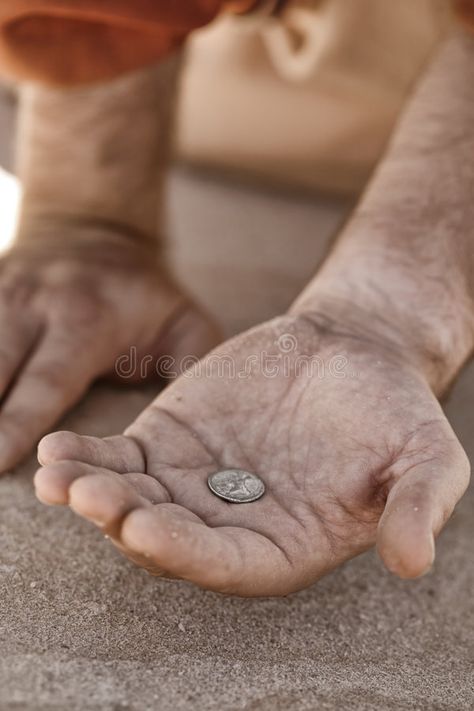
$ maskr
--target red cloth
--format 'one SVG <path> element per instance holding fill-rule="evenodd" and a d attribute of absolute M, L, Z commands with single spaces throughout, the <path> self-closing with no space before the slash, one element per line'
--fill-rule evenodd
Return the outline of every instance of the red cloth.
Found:
<path fill-rule="evenodd" d="M 180 45 L 191 31 L 208 23 L 227 5 L 226 0 L 0 0 L 0 70 L 18 78 L 37 80 L 51 84 L 71 85 L 108 79 L 155 62 Z M 460 14 L 474 27 L 474 0 L 453 0 Z M 258 0 L 229 0 L 232 9 L 241 12 L 255 5 Z"/>
<path fill-rule="evenodd" d="M 468 25 L 474 30 L 474 0 L 454 0 L 455 9 L 461 17 L 461 18 L 465 20 Z"/>
<path fill-rule="evenodd" d="M 225 0 L 0 0 L 0 69 L 21 78 L 34 79 L 56 84 L 74 84 L 106 79 L 151 63 L 175 49 L 191 31 L 210 22 L 222 8 Z"/>

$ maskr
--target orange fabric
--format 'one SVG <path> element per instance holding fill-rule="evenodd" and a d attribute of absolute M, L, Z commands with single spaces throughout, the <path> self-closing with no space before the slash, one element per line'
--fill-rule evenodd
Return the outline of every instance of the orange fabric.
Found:
<path fill-rule="evenodd" d="M 154 62 L 177 47 L 192 30 L 209 23 L 222 8 L 225 0 L 0 0 L 0 66 L 2 70 L 20 78 L 35 79 L 58 84 L 72 84 L 106 79 Z"/>
<path fill-rule="evenodd" d="M 470 27 L 474 30 L 474 0 L 455 0 L 455 7 L 461 18 L 465 20 Z"/>
<path fill-rule="evenodd" d="M 70 85 L 109 79 L 122 73 L 143 67 L 156 61 L 179 46 L 191 31 L 208 23 L 227 5 L 226 0 L 0 0 L 0 71 L 19 78 L 37 80 L 52 84 Z M 474 0 L 453 0 L 460 14 L 474 27 Z M 227 0 L 232 9 L 242 12 L 258 4 L 258 0 Z"/>

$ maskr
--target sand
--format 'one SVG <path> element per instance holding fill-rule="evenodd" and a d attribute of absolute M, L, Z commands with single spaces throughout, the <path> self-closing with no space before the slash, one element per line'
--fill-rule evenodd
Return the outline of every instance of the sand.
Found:
<path fill-rule="evenodd" d="M 36 466 L 34 456 L 15 473 L 0 480 L 0 711 L 72 710 L 251 711 L 442 710 L 474 709 L 474 555 L 474 492 L 468 492 L 439 543 L 435 570 L 419 582 L 402 582 L 388 575 L 372 552 L 352 561 L 310 589 L 286 599 L 240 600 L 203 592 L 185 583 L 154 580 L 119 557 L 93 528 L 67 510 L 45 507 L 34 499 L 31 479 Z M 176 270 L 220 319 L 229 334 L 281 311 L 289 303 L 321 257 L 328 238 L 344 214 L 343 204 L 267 191 L 180 172 L 174 177 L 170 196 L 172 241 L 169 253 Z M 102 436 L 120 431 L 151 399 L 157 388 L 121 390 L 103 385 L 97 387 L 60 426 Z M 465 373 L 448 402 L 448 413 L 465 446 L 474 457 L 474 367 Z"/>

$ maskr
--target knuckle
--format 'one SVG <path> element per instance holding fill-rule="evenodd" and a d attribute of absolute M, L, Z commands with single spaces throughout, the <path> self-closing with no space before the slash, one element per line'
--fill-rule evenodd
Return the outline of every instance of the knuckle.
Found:
<path fill-rule="evenodd" d="M 31 275 L 25 274 L 16 274 L 2 274 L 0 280 L 0 308 L 4 306 L 13 307 L 17 305 L 21 307 L 30 300 L 37 287 L 37 282 Z"/>
<path fill-rule="evenodd" d="M 23 383 L 30 391 L 32 395 L 34 391 L 51 391 L 59 389 L 63 386 L 66 378 L 65 371 L 65 363 L 52 360 L 46 366 L 38 366 L 33 370 L 23 376 Z"/>
<path fill-rule="evenodd" d="M 67 293 L 62 296 L 62 302 L 58 307 L 58 314 L 59 320 L 65 320 L 76 329 L 80 331 L 94 329 L 103 321 L 105 308 L 104 300 L 95 292 L 78 289 L 71 292 Z"/>

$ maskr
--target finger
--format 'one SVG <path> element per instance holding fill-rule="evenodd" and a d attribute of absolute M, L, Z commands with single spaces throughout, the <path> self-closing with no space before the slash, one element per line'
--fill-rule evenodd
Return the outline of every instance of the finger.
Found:
<path fill-rule="evenodd" d="M 58 461 L 40 468 L 35 474 L 34 479 L 34 483 L 36 495 L 41 502 L 50 505 L 69 505 L 69 491 L 71 486 L 76 479 L 98 473 L 97 468 L 77 462 L 71 461 Z"/>
<path fill-rule="evenodd" d="M 450 516 L 455 506 L 467 488 L 470 474 L 470 466 L 465 454 L 461 450 L 445 462 L 435 460 L 419 465 L 408 472 L 394 485 L 389 494 L 383 515 L 380 520 L 377 533 L 377 549 L 387 568 L 392 572 L 403 578 L 415 578 L 429 571 L 434 561 L 435 553 L 434 539 Z"/>
<path fill-rule="evenodd" d="M 38 336 L 39 325 L 12 322 L 11 314 L 9 317 L 1 315 L 0 320 L 0 336 L 1 340 L 0 349 L 0 397 L 3 397 L 18 370 L 20 369 L 33 345 Z"/>
<path fill-rule="evenodd" d="M 126 550 L 117 536 L 120 529 L 120 522 L 124 515 L 136 506 L 143 507 L 159 501 L 167 500 L 166 495 L 159 483 L 151 477 L 140 474 L 131 474 L 119 475 L 114 472 L 74 461 L 62 461 L 45 466 L 37 471 L 34 480 L 37 497 L 45 504 L 70 504 L 74 511 L 100 528 L 118 549 L 136 564 L 154 575 L 162 575 L 163 571 L 143 556 Z M 83 482 L 76 485 L 71 495 L 71 489 L 75 482 Z"/>
<path fill-rule="evenodd" d="M 128 482 L 140 496 L 148 500 L 151 504 L 156 504 L 172 500 L 166 488 L 152 476 L 140 473 L 125 473 L 121 477 Z"/>
<path fill-rule="evenodd" d="M 40 442 L 38 448 L 38 457 L 40 464 L 44 465 L 61 460 L 75 460 L 112 470 L 120 473 L 145 471 L 146 465 L 144 457 L 139 446 L 133 438 L 121 435 L 102 439 L 89 436 L 81 436 L 72 432 L 63 431 L 46 435 Z"/>
<path fill-rule="evenodd" d="M 34 444 L 81 396 L 90 384 L 95 374 L 94 349 L 86 344 L 80 345 L 61 334 L 51 334 L 46 336 L 37 350 L 23 368 L 0 413 L 0 471 L 4 471 L 18 462 L 31 448 Z"/>
<path fill-rule="evenodd" d="M 199 518 L 182 507 L 170 503 L 151 507 L 134 509 L 124 519 L 121 530 L 120 539 L 125 549 L 145 557 L 152 564 L 169 575 L 190 581 L 202 587 L 216 591 L 247 596 L 278 595 L 286 594 L 299 587 L 299 582 L 291 578 L 289 563 L 282 551 L 264 536 L 246 529 L 232 527 L 210 528 Z"/>
<path fill-rule="evenodd" d="M 88 472 L 89 476 L 81 476 L 72 483 L 69 489 L 69 505 L 77 514 L 89 520 L 115 538 L 119 538 L 117 530 L 126 514 L 135 509 L 152 506 L 151 502 L 140 494 L 131 483 L 118 474 L 89 465 L 81 464 L 80 468 L 82 472 Z M 159 483 L 155 482 L 156 487 L 155 500 L 168 501 L 166 492 Z"/>
<path fill-rule="evenodd" d="M 109 520 L 119 518 L 135 505 L 142 505 L 143 499 L 151 503 L 170 501 L 166 491 L 158 481 L 146 475 L 134 474 L 120 475 L 107 469 L 73 461 L 54 462 L 38 470 L 35 475 L 34 482 L 37 496 L 43 503 L 55 505 L 71 505 L 78 514 L 103 527 L 108 525 Z M 74 487 L 74 500 L 72 500 L 73 484 L 84 477 L 89 481 Z"/>

